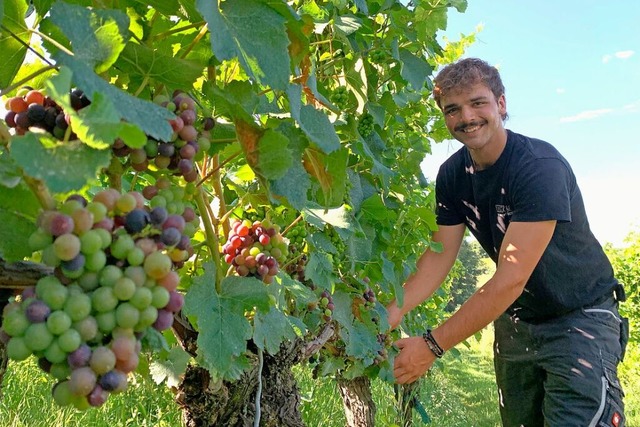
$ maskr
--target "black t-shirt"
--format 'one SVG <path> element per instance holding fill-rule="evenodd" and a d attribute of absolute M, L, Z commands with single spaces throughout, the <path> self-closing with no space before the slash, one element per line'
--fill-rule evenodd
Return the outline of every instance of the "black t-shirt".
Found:
<path fill-rule="evenodd" d="M 557 224 L 551 240 L 528 281 L 522 294 L 507 311 L 521 319 L 531 321 L 552 318 L 589 304 L 610 293 L 617 283 L 611 265 L 602 248 L 590 230 L 581 193 L 570 165 L 554 147 L 546 142 L 521 135 L 508 130 L 507 144 L 495 164 L 481 171 L 475 170 L 466 146 L 452 155 L 440 168 L 436 181 L 437 223 L 441 225 L 454 225 L 464 223 L 496 264 L 504 235 L 510 222 L 528 222 L 556 220 Z"/>

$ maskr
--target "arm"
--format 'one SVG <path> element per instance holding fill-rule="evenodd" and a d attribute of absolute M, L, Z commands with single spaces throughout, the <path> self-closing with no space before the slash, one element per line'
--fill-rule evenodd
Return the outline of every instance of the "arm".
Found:
<path fill-rule="evenodd" d="M 464 234 L 465 228 L 464 224 L 450 226 L 440 226 L 438 231 L 434 232 L 431 240 L 443 244 L 443 251 L 439 253 L 427 249 L 417 263 L 417 271 L 404 283 L 404 298 L 402 307 L 398 307 L 396 300 L 387 307 L 390 325 L 392 329 L 398 326 L 403 316 L 431 296 L 443 282 L 455 262 Z"/>
<path fill-rule="evenodd" d="M 521 294 L 527 281 L 545 250 L 554 232 L 556 221 L 527 222 L 513 222 L 509 225 L 501 247 L 497 269 L 492 278 L 464 303 L 454 315 L 433 331 L 433 336 L 443 349 L 447 350 L 480 330 L 501 315 Z M 395 359 L 394 374 L 398 383 L 410 383 L 422 376 L 430 367 L 436 358 L 421 337 L 410 337 L 395 342 L 402 352 Z"/>

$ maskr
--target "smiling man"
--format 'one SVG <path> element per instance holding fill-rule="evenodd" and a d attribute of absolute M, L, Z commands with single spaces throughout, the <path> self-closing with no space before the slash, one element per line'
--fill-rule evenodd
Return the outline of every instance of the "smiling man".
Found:
<path fill-rule="evenodd" d="M 546 142 L 515 133 L 503 127 L 508 113 L 504 87 L 496 68 L 479 59 L 469 58 L 447 66 L 435 78 L 434 97 L 444 115 L 446 124 L 452 136 L 464 145 L 440 167 L 436 182 L 437 218 L 439 228 L 432 237 L 445 248 L 439 253 L 427 250 L 418 262 L 416 273 L 405 283 L 404 305 L 400 307 L 394 302 L 388 306 L 390 325 L 396 328 L 405 314 L 431 296 L 446 278 L 457 256 L 466 228 L 473 234 L 496 264 L 496 273 L 444 323 L 420 336 L 401 339 L 395 343 L 401 351 L 395 360 L 394 374 L 398 383 L 410 383 L 421 377 L 444 352 L 493 322 L 495 331 L 494 359 L 503 425 L 511 427 L 624 426 L 623 393 L 617 377 L 617 365 L 623 356 L 628 334 L 628 322 L 618 314 L 618 302 L 624 299 L 623 287 L 615 280 L 610 263 L 590 229 L 580 191 L 570 165 L 554 147 Z"/>

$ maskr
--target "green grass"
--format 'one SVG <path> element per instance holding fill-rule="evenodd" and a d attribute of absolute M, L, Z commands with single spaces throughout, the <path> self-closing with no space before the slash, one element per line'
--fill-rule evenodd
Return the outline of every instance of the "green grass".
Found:
<path fill-rule="evenodd" d="M 16 427 L 66 427 L 85 426 L 182 427 L 181 412 L 174 402 L 172 393 L 164 386 L 157 386 L 136 376 L 125 393 L 111 396 L 102 409 L 80 412 L 72 408 L 60 408 L 52 402 L 50 391 L 53 381 L 39 370 L 33 361 L 19 363 L 11 363 L 3 382 L 0 401 L 0 425 Z M 480 341 L 471 340 L 469 349 L 460 346 L 461 355 L 459 360 L 448 354 L 437 367 L 433 368 L 419 389 L 418 398 L 431 420 L 429 426 L 448 427 L 500 427 L 491 351 L 491 333 L 484 332 Z M 305 423 L 310 427 L 342 427 L 346 425 L 341 399 L 335 382 L 326 379 L 314 380 L 309 369 L 298 367 L 296 371 L 302 398 L 301 410 Z M 627 426 L 640 426 L 640 367 L 640 348 L 637 344 L 628 349 L 625 361 L 620 367 L 620 378 L 626 391 L 626 404 Z M 376 426 L 387 427 L 401 424 L 392 385 L 375 380 L 372 385 L 374 400 L 377 406 Z M 418 413 L 414 411 L 413 426 L 424 425 Z"/>

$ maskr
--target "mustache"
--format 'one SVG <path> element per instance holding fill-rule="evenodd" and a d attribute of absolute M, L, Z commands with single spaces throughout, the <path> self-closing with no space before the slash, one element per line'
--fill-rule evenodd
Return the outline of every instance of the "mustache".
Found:
<path fill-rule="evenodd" d="M 459 125 L 454 128 L 455 131 L 463 131 L 468 128 L 471 127 L 478 126 L 486 124 L 486 121 L 474 121 L 467 123 L 463 123 Z"/>

